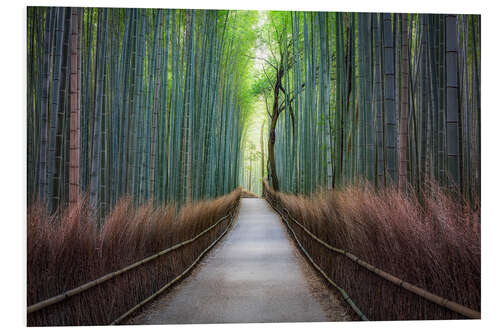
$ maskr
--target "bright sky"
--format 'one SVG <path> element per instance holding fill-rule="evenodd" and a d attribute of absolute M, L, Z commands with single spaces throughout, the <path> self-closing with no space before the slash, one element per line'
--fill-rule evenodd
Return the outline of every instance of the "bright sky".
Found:
<path fill-rule="evenodd" d="M 254 63 L 254 67 L 255 71 L 260 71 L 264 63 L 263 58 L 267 57 L 268 53 L 267 46 L 259 42 L 257 39 L 257 43 L 255 51 L 256 58 L 257 58 Z M 265 11 L 259 11 L 259 20 L 257 24 L 256 28 L 259 29 L 265 24 L 267 20 L 267 16 Z"/>

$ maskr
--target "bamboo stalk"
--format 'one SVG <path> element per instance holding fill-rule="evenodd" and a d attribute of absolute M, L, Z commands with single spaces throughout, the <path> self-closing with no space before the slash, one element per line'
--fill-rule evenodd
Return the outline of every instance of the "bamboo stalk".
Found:
<path fill-rule="evenodd" d="M 72 8 L 71 11 L 72 18 L 71 37 L 71 62 L 70 79 L 71 83 L 70 90 L 71 107 L 70 116 L 70 134 L 69 183 L 69 204 L 77 202 L 79 194 L 80 142 L 79 134 L 80 120 L 79 80 L 79 37 L 81 33 L 79 29 L 80 27 L 80 9 L 76 8 Z"/>
<path fill-rule="evenodd" d="M 400 119 L 401 122 L 399 134 L 400 136 L 399 141 L 399 181 L 398 185 L 401 192 L 406 192 L 407 186 L 407 167 L 408 161 L 407 157 L 408 117 L 408 60 L 409 62 L 408 53 L 408 14 L 401 14 L 402 18 L 402 67 L 401 71 L 402 79 L 401 83 L 402 89 L 401 114 Z"/>

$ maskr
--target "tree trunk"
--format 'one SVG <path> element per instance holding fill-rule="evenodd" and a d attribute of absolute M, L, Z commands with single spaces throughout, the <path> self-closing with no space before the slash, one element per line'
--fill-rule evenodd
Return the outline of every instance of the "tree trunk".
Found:
<path fill-rule="evenodd" d="M 283 75 L 283 65 L 281 60 L 279 67 L 276 73 L 276 80 L 274 88 L 274 97 L 270 128 L 269 132 L 268 151 L 271 176 L 272 182 L 272 186 L 275 191 L 279 191 L 279 183 L 277 175 L 275 156 L 275 147 L 276 127 L 280 112 L 279 107 L 279 93 L 281 84 L 281 80 Z"/>
<path fill-rule="evenodd" d="M 261 126 L 260 137 L 261 156 L 261 182 L 265 181 L 264 180 L 265 173 L 264 166 L 264 128 L 266 123 L 267 122 L 263 121 Z"/>

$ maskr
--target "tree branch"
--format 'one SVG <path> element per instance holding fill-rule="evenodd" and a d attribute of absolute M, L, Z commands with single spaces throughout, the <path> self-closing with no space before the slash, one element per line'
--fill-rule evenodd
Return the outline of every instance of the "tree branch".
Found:
<path fill-rule="evenodd" d="M 302 83 L 300 90 L 301 91 L 296 91 L 292 97 L 288 102 L 289 103 L 291 103 L 297 95 L 298 93 L 302 92 L 303 88 L 305 87 L 305 83 Z M 279 109 L 279 112 L 283 111 L 285 107 L 285 101 L 283 101 Z M 284 90 L 283 91 L 285 94 Z"/>
<path fill-rule="evenodd" d="M 278 70 L 276 66 L 266 59 L 261 57 L 256 57 L 248 55 L 243 55 L 246 56 L 248 58 L 253 59 L 265 61 L 267 63 L 276 70 Z"/>
<path fill-rule="evenodd" d="M 273 85 L 273 83 L 267 74 L 267 72 L 265 70 L 264 66 L 262 66 L 262 69 L 269 83 L 270 87 L 274 86 Z"/>

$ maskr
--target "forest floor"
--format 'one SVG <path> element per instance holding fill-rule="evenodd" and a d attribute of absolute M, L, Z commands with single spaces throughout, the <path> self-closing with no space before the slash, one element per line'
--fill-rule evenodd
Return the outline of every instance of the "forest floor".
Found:
<path fill-rule="evenodd" d="M 238 219 L 232 229 L 200 263 L 186 279 L 152 302 L 124 324 L 172 324 L 294 322 L 344 321 L 352 320 L 341 298 L 309 264 L 297 249 L 278 216 L 263 199 L 242 198 Z"/>

